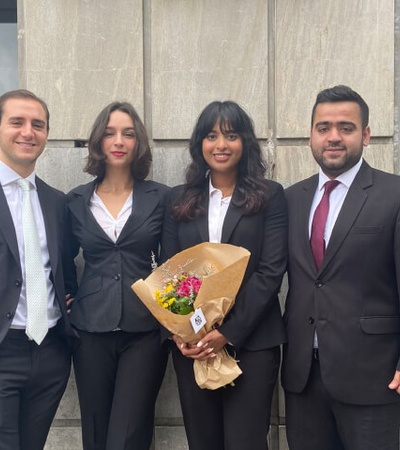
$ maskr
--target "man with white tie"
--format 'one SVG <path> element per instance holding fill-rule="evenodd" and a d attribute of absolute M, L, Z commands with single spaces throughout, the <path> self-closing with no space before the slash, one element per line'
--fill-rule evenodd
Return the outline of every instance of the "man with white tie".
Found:
<path fill-rule="evenodd" d="M 30 91 L 20 89 L 0 95 L 0 293 L 0 450 L 42 450 L 51 424 L 66 386 L 70 371 L 70 354 L 68 336 L 72 337 L 73 333 L 68 322 L 66 296 L 64 290 L 63 261 L 67 262 L 67 248 L 64 194 L 49 186 L 35 175 L 35 163 L 45 148 L 49 130 L 49 112 L 45 103 Z"/>
<path fill-rule="evenodd" d="M 371 168 L 362 158 L 363 149 L 370 141 L 369 108 L 360 95 L 346 86 L 336 86 L 318 93 L 312 113 L 310 145 L 314 158 L 320 166 L 319 173 L 286 189 L 289 215 L 289 252 L 288 267 L 289 287 L 284 316 L 288 341 L 284 346 L 282 380 L 286 398 L 286 421 L 289 450 L 399 450 L 400 389 L 400 177 Z"/>

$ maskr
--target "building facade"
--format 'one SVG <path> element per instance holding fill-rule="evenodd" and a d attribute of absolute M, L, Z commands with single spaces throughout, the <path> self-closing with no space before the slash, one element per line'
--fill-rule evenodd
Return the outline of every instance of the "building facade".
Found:
<path fill-rule="evenodd" d="M 317 168 L 308 146 L 311 108 L 319 90 L 337 84 L 348 84 L 362 95 L 370 106 L 371 143 L 365 152 L 366 159 L 374 166 L 393 173 L 400 173 L 399 113 L 400 103 L 400 0 L 182 0 L 3 0 L 2 18 L 16 10 L 16 23 L 4 38 L 0 28 L 0 91 L 19 86 L 33 91 L 48 103 L 51 115 L 49 140 L 46 151 L 38 163 L 37 171 L 46 181 L 64 191 L 89 180 L 82 170 L 87 152 L 85 145 L 90 127 L 99 111 L 112 100 L 128 100 L 134 105 L 144 120 L 151 139 L 154 160 L 151 178 L 171 186 L 184 182 L 188 140 L 198 114 L 212 100 L 235 100 L 245 108 L 253 118 L 269 167 L 268 176 L 287 186 L 316 172 Z M 169 366 L 157 405 L 154 450 L 187 450 L 173 369 Z M 46 450 L 81 450 L 79 410 L 73 376 L 49 435 Z M 269 442 L 271 450 L 286 450 L 283 396 L 279 386 L 276 391 Z M 11 37 L 14 26 L 16 35 L 14 51 Z M 13 64 L 17 48 L 18 66 Z"/>

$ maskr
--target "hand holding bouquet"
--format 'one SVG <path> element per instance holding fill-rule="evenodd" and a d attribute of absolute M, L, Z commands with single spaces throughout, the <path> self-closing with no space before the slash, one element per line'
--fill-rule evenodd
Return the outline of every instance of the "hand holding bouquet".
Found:
<path fill-rule="evenodd" d="M 178 253 L 161 266 L 154 270 L 146 280 L 139 280 L 133 284 L 132 288 L 156 319 L 173 334 L 177 335 L 186 343 L 196 343 L 215 327 L 220 325 L 233 305 L 244 275 L 250 255 L 246 249 L 228 244 L 203 243 Z M 204 361 L 194 361 L 194 370 L 196 381 L 201 388 L 216 389 L 232 382 L 241 372 L 235 360 L 222 349 L 215 358 L 210 358 Z M 188 312 L 187 306 L 193 308 L 193 312 Z M 173 313 L 173 308 L 177 308 L 178 313 Z M 199 322 L 200 330 L 194 325 Z"/>

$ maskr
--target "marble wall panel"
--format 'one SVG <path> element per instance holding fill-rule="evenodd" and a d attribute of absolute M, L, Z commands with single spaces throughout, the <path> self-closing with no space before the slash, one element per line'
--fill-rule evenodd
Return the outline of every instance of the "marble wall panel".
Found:
<path fill-rule="evenodd" d="M 51 115 L 51 125 L 50 138 L 55 139 L 67 139 L 86 138 L 95 117 L 105 105 L 116 99 L 129 100 L 134 104 L 140 115 L 143 115 L 143 19 L 141 0 L 116 0 L 112 2 L 91 0 L 47 0 L 27 1 L 19 0 L 18 10 L 20 85 L 29 89 L 45 99 L 48 103 Z"/>
<path fill-rule="evenodd" d="M 178 392 L 176 377 L 173 367 L 172 358 L 170 355 L 164 379 L 157 399 L 155 415 L 157 419 L 162 421 L 164 423 L 170 419 L 174 422 L 181 422 L 182 415 Z"/>
<path fill-rule="evenodd" d="M 36 165 L 36 173 L 45 181 L 52 186 L 64 192 L 67 192 L 78 185 L 88 182 L 93 178 L 89 175 L 82 172 L 85 164 L 85 159 L 87 155 L 87 148 L 70 148 L 71 143 L 53 142 L 49 142 L 43 153 L 39 158 Z"/>
<path fill-rule="evenodd" d="M 307 146 L 292 146 L 294 147 L 279 146 L 276 150 L 276 163 L 275 174 L 277 181 L 281 183 L 285 188 L 295 183 L 312 175 L 318 171 L 318 166 L 312 156 L 310 148 Z"/>
<path fill-rule="evenodd" d="M 279 448 L 279 450 L 289 450 L 289 449 L 286 437 L 286 427 L 284 426 L 280 426 L 279 429 L 279 446 L 276 448 Z"/>
<path fill-rule="evenodd" d="M 373 111 L 371 118 L 374 136 L 391 136 L 393 132 L 394 55 L 394 10 L 393 0 L 337 0 L 333 2 L 308 0 L 278 0 L 276 5 L 276 116 L 278 137 L 307 137 L 310 125 L 310 112 L 316 96 L 320 90 L 338 84 L 347 84 L 360 93 L 365 99 Z"/>
<path fill-rule="evenodd" d="M 49 434 L 44 450 L 83 450 L 81 435 L 81 431 L 79 427 L 52 427 Z"/>
<path fill-rule="evenodd" d="M 78 398 L 75 378 L 74 373 L 72 368 L 70 378 L 70 379 L 59 406 L 55 417 L 55 421 L 69 420 L 80 421 L 80 411 Z"/>
<path fill-rule="evenodd" d="M 373 167 L 390 173 L 394 173 L 393 144 L 381 144 L 379 145 L 370 145 L 364 149 L 364 157 L 369 164 Z"/>
<path fill-rule="evenodd" d="M 155 443 L 155 450 L 187 450 L 189 449 L 186 437 L 186 434 L 183 426 L 174 427 L 168 426 L 163 426 L 159 427 L 156 427 L 154 439 Z"/>
<path fill-rule="evenodd" d="M 185 182 L 185 170 L 190 161 L 190 157 L 186 142 L 182 142 L 181 146 L 177 145 L 172 147 L 170 146 L 165 146 L 153 147 L 152 154 L 153 152 L 152 179 L 154 180 L 168 185 L 172 187 L 181 184 Z"/>
<path fill-rule="evenodd" d="M 276 155 L 276 167 L 275 172 L 276 178 L 285 188 L 318 172 L 318 166 L 314 159 L 308 146 L 294 147 L 286 147 L 282 146 L 277 148 Z M 364 156 L 367 162 L 373 167 L 391 173 L 394 171 L 393 158 L 393 146 L 390 144 L 373 144 L 364 149 Z"/>
<path fill-rule="evenodd" d="M 151 51 L 152 101 L 153 139 L 177 139 L 189 137 L 196 119 L 204 107 L 211 101 L 231 99 L 238 102 L 246 109 L 256 122 L 259 136 L 267 136 L 267 113 L 268 49 L 267 28 L 268 13 L 267 2 L 263 0 L 253 0 L 250 6 L 241 0 L 204 0 L 200 1 L 184 0 L 152 0 L 151 27 L 152 38 Z"/>

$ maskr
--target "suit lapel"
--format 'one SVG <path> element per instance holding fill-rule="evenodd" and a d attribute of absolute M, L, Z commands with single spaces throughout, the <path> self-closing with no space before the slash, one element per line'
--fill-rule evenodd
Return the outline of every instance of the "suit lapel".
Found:
<path fill-rule="evenodd" d="M 209 242 L 209 232 L 208 219 L 209 197 L 209 187 L 207 187 L 207 194 L 204 199 L 203 203 L 203 207 L 206 213 L 196 218 L 196 220 L 192 222 L 194 223 L 197 228 L 198 231 L 200 235 L 200 241 L 198 242 Z M 188 222 L 188 226 L 190 226 L 191 222 Z M 209 186 L 209 184 L 206 185 Z"/>
<path fill-rule="evenodd" d="M 4 192 L 0 184 L 0 209 L 2 212 L 0 215 L 0 229 L 8 245 L 13 256 L 19 265 L 20 261 L 18 247 L 14 224 L 12 218 Z"/>
<path fill-rule="evenodd" d="M 295 234 L 299 233 L 304 238 L 300 240 L 302 246 L 301 251 L 310 267 L 314 272 L 316 267 L 310 244 L 309 229 L 309 224 L 311 207 L 318 184 L 318 175 L 315 175 L 307 180 L 303 187 L 304 191 L 304 195 L 301 202 L 296 207 L 296 214 L 290 218 L 295 224 L 295 228 L 294 232 Z"/>
<path fill-rule="evenodd" d="M 147 185 L 145 181 L 135 181 L 135 187 L 134 185 L 132 212 L 122 230 L 117 242 L 124 240 L 128 236 L 140 227 L 141 227 L 157 206 L 159 202 L 159 197 L 157 192 L 157 188 L 151 185 Z"/>
<path fill-rule="evenodd" d="M 237 224 L 243 215 L 243 209 L 238 207 L 233 204 L 233 202 L 237 195 L 236 191 L 234 191 L 231 201 L 229 205 L 223 225 L 222 231 L 221 242 L 224 243 L 228 243 L 233 232 Z"/>
<path fill-rule="evenodd" d="M 373 184 L 372 178 L 372 170 L 365 161 L 363 164 L 350 187 L 338 217 L 334 226 L 324 259 L 321 266 L 320 271 L 323 271 L 326 266 L 327 266 L 341 246 L 351 229 L 363 206 L 368 196 L 365 189 Z"/>
<path fill-rule="evenodd" d="M 58 234 L 59 220 L 57 217 L 57 209 L 53 203 L 50 188 L 46 186 L 40 178 L 36 177 L 36 182 L 37 190 L 45 225 L 47 245 L 52 270 L 54 273 L 56 269 L 55 264 L 58 260 L 58 243 L 61 238 Z"/>
<path fill-rule="evenodd" d="M 91 211 L 89 206 L 90 200 L 92 196 L 96 186 L 97 180 L 93 180 L 93 181 L 87 184 L 78 187 L 73 190 L 73 193 L 78 196 L 77 201 L 72 200 L 69 204 L 69 208 L 76 217 L 79 222 L 83 224 L 86 228 L 90 229 L 92 233 L 101 239 L 105 240 L 110 241 L 110 239 L 94 217 Z"/>

